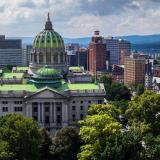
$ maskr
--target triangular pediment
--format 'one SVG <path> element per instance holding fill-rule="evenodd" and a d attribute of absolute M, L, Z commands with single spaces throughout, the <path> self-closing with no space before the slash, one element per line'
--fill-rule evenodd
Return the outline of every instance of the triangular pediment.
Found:
<path fill-rule="evenodd" d="M 53 89 L 47 88 L 43 88 L 45 89 L 42 89 L 33 94 L 28 97 L 29 98 L 38 98 L 42 99 L 47 98 L 49 99 L 54 98 L 56 99 L 61 98 L 67 98 L 64 94 L 57 91 Z"/>

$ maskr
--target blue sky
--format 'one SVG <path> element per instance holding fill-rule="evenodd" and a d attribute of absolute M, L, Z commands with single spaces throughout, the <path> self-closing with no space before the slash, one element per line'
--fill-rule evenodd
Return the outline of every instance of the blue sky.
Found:
<path fill-rule="evenodd" d="M 1 0 L 0 5 L 0 34 L 4 34 L 7 36 L 33 36 L 44 28 L 44 24 L 46 20 L 47 12 L 49 11 L 51 15 L 51 19 L 53 23 L 54 29 L 59 32 L 62 36 L 67 37 L 80 37 L 91 36 L 94 30 L 100 30 L 103 36 L 119 35 L 144 34 L 160 34 L 160 0 Z"/>

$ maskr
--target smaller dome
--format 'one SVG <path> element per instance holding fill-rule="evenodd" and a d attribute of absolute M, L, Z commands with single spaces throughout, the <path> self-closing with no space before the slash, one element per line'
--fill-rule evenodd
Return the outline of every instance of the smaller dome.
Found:
<path fill-rule="evenodd" d="M 57 75 L 61 74 L 60 73 L 59 71 L 46 65 L 46 66 L 41 68 L 37 70 L 36 74 L 42 77 L 51 77 Z"/>

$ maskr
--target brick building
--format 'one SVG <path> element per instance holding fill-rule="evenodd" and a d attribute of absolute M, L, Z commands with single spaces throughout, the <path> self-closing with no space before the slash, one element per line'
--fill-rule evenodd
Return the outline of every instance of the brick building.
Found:
<path fill-rule="evenodd" d="M 128 85 L 131 85 L 144 84 L 145 78 L 145 58 L 137 55 L 135 54 L 134 54 L 130 56 L 125 58 L 125 63 L 124 61 L 125 66 L 124 71 L 124 83 Z"/>
<path fill-rule="evenodd" d="M 93 36 L 91 41 L 89 45 L 89 71 L 93 74 L 97 71 L 105 71 L 106 69 L 106 44 L 103 43 L 103 38 L 99 35 L 99 31 L 95 31 L 95 35 Z"/>

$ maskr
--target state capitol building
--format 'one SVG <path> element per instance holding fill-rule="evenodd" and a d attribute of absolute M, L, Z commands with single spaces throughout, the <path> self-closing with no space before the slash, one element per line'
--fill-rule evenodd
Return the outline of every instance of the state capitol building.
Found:
<path fill-rule="evenodd" d="M 40 127 L 45 127 L 49 130 L 54 130 L 60 128 L 64 126 L 76 126 L 78 121 L 84 118 L 87 113 L 88 107 L 93 104 L 100 104 L 104 103 L 105 91 L 103 84 L 95 83 L 93 81 L 91 75 L 90 75 L 79 67 L 69 67 L 67 64 L 67 56 L 65 50 L 63 38 L 54 30 L 50 18 L 48 13 L 47 21 L 43 30 L 38 34 L 36 36 L 33 43 L 33 49 L 32 53 L 29 67 L 13 67 L 12 72 L 8 73 L 0 69 L 0 116 L 13 113 L 18 113 L 28 117 L 33 118 L 37 121 Z"/>

